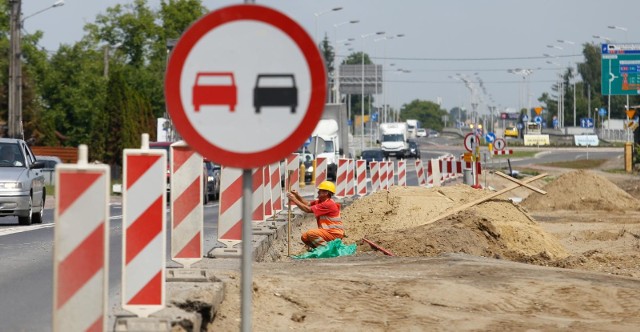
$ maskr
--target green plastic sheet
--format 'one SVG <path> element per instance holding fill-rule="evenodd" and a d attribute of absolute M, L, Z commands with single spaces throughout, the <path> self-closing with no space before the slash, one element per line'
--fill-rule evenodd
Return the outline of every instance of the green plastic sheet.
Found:
<path fill-rule="evenodd" d="M 341 239 L 336 239 L 327 243 L 327 245 L 318 247 L 309 252 L 295 256 L 291 256 L 295 259 L 320 258 L 327 258 L 343 256 L 353 255 L 356 251 L 357 244 L 345 245 Z"/>

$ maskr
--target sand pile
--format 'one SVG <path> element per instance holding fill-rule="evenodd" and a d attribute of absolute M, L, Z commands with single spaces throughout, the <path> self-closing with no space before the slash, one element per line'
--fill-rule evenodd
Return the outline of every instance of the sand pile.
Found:
<path fill-rule="evenodd" d="M 478 199 L 492 193 L 488 191 L 472 189 L 464 184 L 446 187 L 434 188 L 410 187 L 394 187 L 388 192 L 379 192 L 358 200 L 344 210 L 342 215 L 347 229 L 348 241 L 357 241 L 365 237 L 377 243 L 399 256 L 434 256 L 447 252 L 461 252 L 480 256 L 497 257 L 521 261 L 529 261 L 533 259 L 552 260 L 569 256 L 565 250 L 555 237 L 544 232 L 523 209 L 507 200 L 493 199 L 442 219 L 436 222 L 427 224 L 428 221 L 450 209 Z M 367 250 L 368 245 L 360 245 L 359 250 Z"/>
<path fill-rule="evenodd" d="M 522 205 L 530 210 L 542 211 L 543 210 L 595 210 L 616 211 L 635 210 L 640 202 L 608 180 L 592 172 L 583 170 L 576 171 L 563 174 L 554 181 L 546 185 L 543 189 L 547 191 L 547 195 L 531 195 L 522 201 Z"/>

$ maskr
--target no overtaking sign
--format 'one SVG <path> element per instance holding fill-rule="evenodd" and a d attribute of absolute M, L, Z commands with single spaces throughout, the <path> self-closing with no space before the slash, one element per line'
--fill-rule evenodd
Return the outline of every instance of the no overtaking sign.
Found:
<path fill-rule="evenodd" d="M 178 131 L 185 141 L 206 158 L 226 166 L 247 169 L 261 166 L 281 160 L 301 146 L 311 134 L 322 114 L 326 92 L 326 73 L 323 60 L 312 38 L 294 21 L 280 12 L 259 5 L 235 5 L 211 12 L 192 25 L 179 40 L 172 52 L 168 65 L 165 83 L 165 93 L 169 113 Z"/>

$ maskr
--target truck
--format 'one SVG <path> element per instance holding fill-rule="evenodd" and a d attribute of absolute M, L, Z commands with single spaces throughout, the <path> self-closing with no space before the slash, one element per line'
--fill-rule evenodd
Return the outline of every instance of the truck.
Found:
<path fill-rule="evenodd" d="M 404 158 L 408 153 L 409 148 L 408 141 L 408 131 L 406 123 L 398 122 L 393 123 L 384 123 L 380 124 L 380 138 L 378 141 L 385 156 L 386 159 L 393 155 L 397 158 Z"/>
<path fill-rule="evenodd" d="M 317 137 L 321 138 L 324 142 L 324 146 L 310 147 L 315 153 L 316 157 L 323 157 L 327 159 L 327 177 L 332 180 L 336 180 L 337 166 L 337 159 L 342 156 L 353 157 L 353 152 L 350 146 L 351 141 L 348 129 L 347 112 L 346 108 L 344 104 L 326 104 L 322 116 L 312 134 L 312 138 Z"/>
<path fill-rule="evenodd" d="M 416 119 L 407 119 L 406 122 L 409 139 L 410 138 L 414 139 L 417 138 L 417 130 L 420 126 L 420 122 Z"/>

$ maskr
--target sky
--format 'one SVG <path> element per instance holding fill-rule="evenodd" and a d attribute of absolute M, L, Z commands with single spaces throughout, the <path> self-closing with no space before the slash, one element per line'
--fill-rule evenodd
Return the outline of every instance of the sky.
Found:
<path fill-rule="evenodd" d="M 613 43 L 640 43 L 640 1 L 636 0 L 445 0 L 256 0 L 256 4 L 267 6 L 283 12 L 299 23 L 316 40 L 327 36 L 331 42 L 354 38 L 352 45 L 338 47 L 338 57 L 363 50 L 384 68 L 384 92 L 376 97 L 376 106 L 385 101 L 395 108 L 416 99 L 438 102 L 447 110 L 459 106 L 470 110 L 472 102 L 477 102 L 479 114 L 489 114 L 489 106 L 494 106 L 498 112 L 512 112 L 522 107 L 536 107 L 538 97 L 544 92 L 552 93 L 551 86 L 557 81 L 560 71 L 583 61 L 581 44 L 588 43 L 600 44 L 606 37 Z M 64 6 L 52 8 L 27 19 L 23 27 L 27 32 L 44 31 L 44 37 L 39 45 L 54 52 L 62 44 L 72 44 L 84 35 L 83 26 L 111 6 L 133 2 L 125 0 L 65 0 Z M 25 17 L 52 5 L 56 0 L 23 0 L 22 11 Z M 242 1 L 203 0 L 203 4 L 212 11 Z M 398 38 L 384 39 L 361 36 L 375 32 L 384 32 L 388 36 L 404 35 Z M 159 9 L 160 0 L 147 0 L 152 9 Z M 467 88 L 461 78 L 471 82 L 474 92 Z M 354 24 L 341 24 L 353 20 L 359 20 Z"/>

